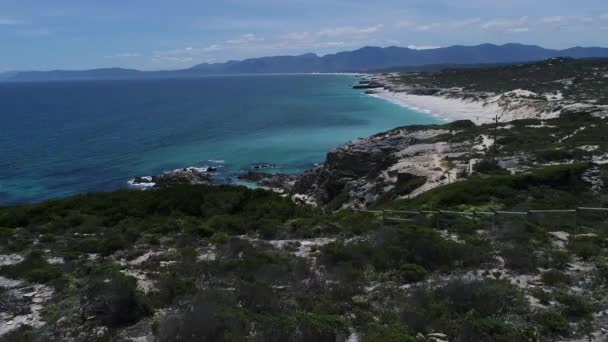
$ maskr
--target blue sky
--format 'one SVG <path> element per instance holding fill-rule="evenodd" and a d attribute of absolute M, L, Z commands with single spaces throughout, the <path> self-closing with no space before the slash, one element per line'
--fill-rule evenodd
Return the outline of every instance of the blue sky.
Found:
<path fill-rule="evenodd" d="M 440 47 L 458 44 L 466 45 L 515 42 L 539 45 L 552 48 L 563 48 L 575 46 L 608 46 L 608 0 L 319 0 L 45 0 L 0 0 L 0 71 L 21 70 L 76 69 L 117 66 L 150 70 L 183 68 L 202 62 L 221 62 L 232 59 L 311 52 L 324 54 L 353 49 L 368 45 L 381 46 L 397 45 L 418 48 Z"/>

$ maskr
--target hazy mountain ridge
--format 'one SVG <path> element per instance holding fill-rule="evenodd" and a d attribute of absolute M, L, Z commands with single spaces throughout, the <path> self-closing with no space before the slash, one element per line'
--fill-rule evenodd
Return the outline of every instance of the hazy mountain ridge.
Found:
<path fill-rule="evenodd" d="M 231 61 L 224 63 L 200 64 L 184 70 L 166 71 L 141 71 L 132 69 L 110 68 L 76 71 L 55 70 L 51 71 L 29 71 L 0 75 L 0 81 L 42 81 L 92 79 L 129 79 L 179 77 L 193 77 L 211 75 L 244 74 L 301 73 L 361 72 L 396 67 L 420 67 L 428 65 L 459 65 L 505 63 L 536 61 L 556 57 L 590 58 L 597 57 L 608 57 L 608 48 L 592 47 L 578 47 L 562 50 L 547 49 L 533 45 L 511 44 L 499 45 L 484 44 L 475 46 L 452 46 L 444 48 L 417 50 L 400 47 L 366 47 L 356 50 L 321 56 L 311 53 L 295 56 L 277 56 L 247 59 L 240 61 Z"/>

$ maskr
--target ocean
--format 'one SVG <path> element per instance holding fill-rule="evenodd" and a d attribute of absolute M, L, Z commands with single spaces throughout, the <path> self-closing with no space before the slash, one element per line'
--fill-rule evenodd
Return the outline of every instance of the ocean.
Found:
<path fill-rule="evenodd" d="M 333 75 L 275 75 L 271 76 L 234 76 L 187 79 L 13 83 L 0 83 L 0 205 L 29 203 L 86 192 L 107 191 L 128 187 L 128 181 L 134 177 L 159 174 L 168 170 L 192 166 L 213 166 L 219 168 L 215 178 L 217 183 L 234 183 L 238 174 L 262 163 L 275 165 L 271 172 L 298 173 L 323 162 L 328 151 L 350 140 L 370 135 L 403 125 L 439 123 L 439 119 L 365 94 L 350 87 L 359 80 L 355 76 Z"/>

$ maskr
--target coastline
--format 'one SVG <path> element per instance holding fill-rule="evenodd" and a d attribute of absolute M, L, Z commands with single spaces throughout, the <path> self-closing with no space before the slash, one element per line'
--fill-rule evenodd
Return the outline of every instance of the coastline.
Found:
<path fill-rule="evenodd" d="M 431 115 L 449 122 L 460 120 L 469 120 L 478 125 L 493 123 L 498 118 L 502 122 L 524 119 L 551 119 L 559 116 L 559 101 L 547 98 L 539 99 L 539 95 L 526 90 L 520 89 L 498 94 L 464 93 L 460 88 L 448 89 L 442 89 L 432 95 L 414 94 L 414 88 L 395 83 L 389 76 L 381 75 L 373 75 L 368 78 L 380 86 L 366 91 L 367 95 L 388 101 L 397 105 Z"/>
<path fill-rule="evenodd" d="M 501 109 L 496 105 L 484 105 L 483 103 L 475 101 L 468 101 L 460 99 L 429 95 L 416 95 L 405 92 L 396 92 L 384 89 L 375 91 L 370 96 L 385 100 L 403 107 L 434 116 L 447 122 L 451 122 L 461 120 L 470 120 L 478 125 L 492 122 L 495 117 L 501 114 Z"/>

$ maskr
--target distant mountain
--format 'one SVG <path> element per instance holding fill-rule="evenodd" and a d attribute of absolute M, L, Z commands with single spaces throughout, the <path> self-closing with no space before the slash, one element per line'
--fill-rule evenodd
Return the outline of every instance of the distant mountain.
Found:
<path fill-rule="evenodd" d="M 225 63 L 207 64 L 200 64 L 188 69 L 173 71 L 143 71 L 116 68 L 79 71 L 36 71 L 7 74 L 3 79 L 0 74 L 0 81 L 42 81 L 98 79 L 129 79 L 183 77 L 198 77 L 208 75 L 243 74 L 303 73 L 361 72 L 394 68 L 398 67 L 407 68 L 423 67 L 430 65 L 465 65 L 493 64 L 536 61 L 557 57 L 588 58 L 608 58 L 608 48 L 592 47 L 578 47 L 562 50 L 547 49 L 533 45 L 511 44 L 499 45 L 483 44 L 475 46 L 454 46 L 443 48 L 420 50 L 398 47 L 365 47 L 357 50 L 321 56 L 312 53 L 296 56 L 278 56 L 248 59 L 241 61 L 230 61 Z"/>

